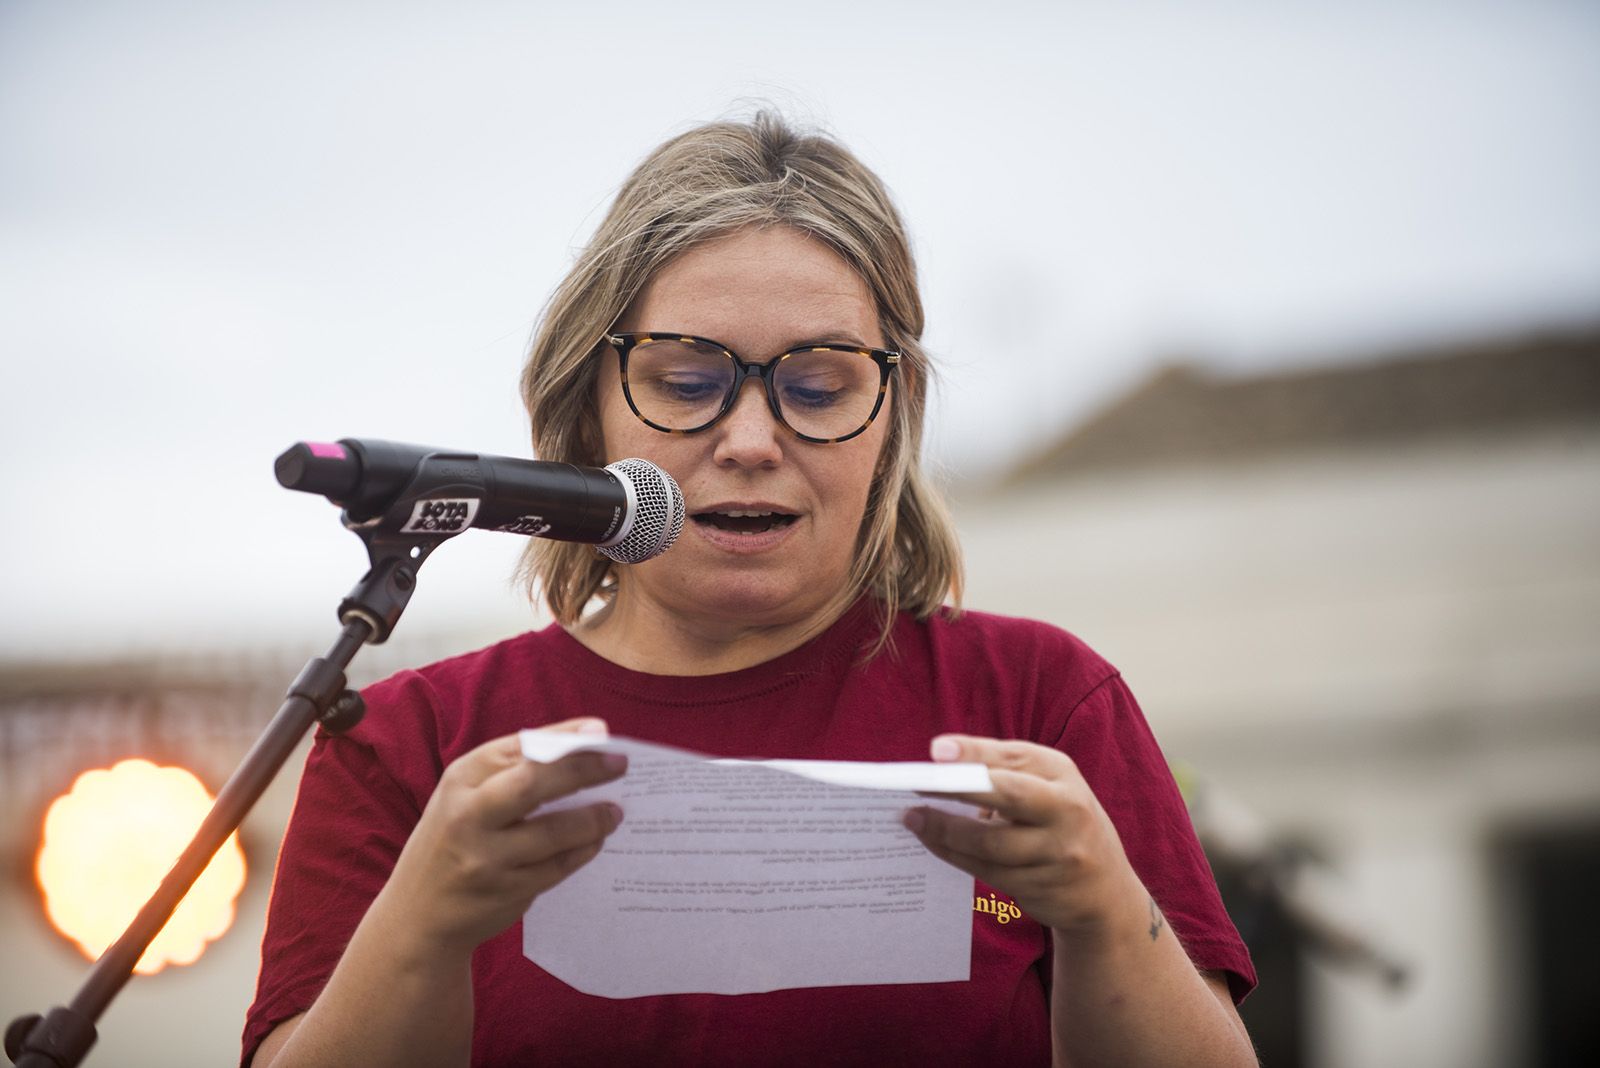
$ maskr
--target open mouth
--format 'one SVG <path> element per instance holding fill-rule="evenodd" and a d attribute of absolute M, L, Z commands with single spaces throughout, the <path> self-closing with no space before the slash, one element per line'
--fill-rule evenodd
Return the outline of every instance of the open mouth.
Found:
<path fill-rule="evenodd" d="M 693 514 L 691 518 L 696 523 L 724 531 L 743 534 L 755 534 L 786 526 L 794 522 L 798 516 L 791 514 L 775 512 L 713 511 Z"/>

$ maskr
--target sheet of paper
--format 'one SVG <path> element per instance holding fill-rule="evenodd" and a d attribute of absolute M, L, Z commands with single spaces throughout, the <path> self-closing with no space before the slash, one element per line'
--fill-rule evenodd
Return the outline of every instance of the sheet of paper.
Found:
<path fill-rule="evenodd" d="M 619 752 L 629 756 L 629 770 L 621 779 L 545 806 L 558 809 L 608 799 L 622 806 L 626 818 L 595 860 L 538 898 L 524 916 L 524 953 L 530 960 L 585 994 L 616 998 L 676 993 L 740 994 L 799 987 L 961 981 L 970 977 L 973 879 L 929 854 L 900 821 L 905 810 L 918 804 L 971 813 L 961 802 L 920 797 L 915 791 L 951 793 L 989 790 L 988 771 L 980 764 L 725 760 L 623 738 L 526 731 L 520 735 L 525 756 L 548 762 L 579 748 Z"/>

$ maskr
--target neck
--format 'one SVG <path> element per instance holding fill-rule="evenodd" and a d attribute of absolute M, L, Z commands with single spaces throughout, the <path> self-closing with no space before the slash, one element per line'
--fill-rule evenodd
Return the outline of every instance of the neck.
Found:
<path fill-rule="evenodd" d="M 631 596 L 624 585 L 614 601 L 570 629 L 571 635 L 592 651 L 625 668 L 653 674 L 687 676 L 716 674 L 735 671 L 761 664 L 799 647 L 827 629 L 850 605 L 844 598 L 834 598 L 820 611 L 803 618 L 762 621 L 735 620 L 716 613 L 694 614 L 668 608 L 638 596 Z"/>

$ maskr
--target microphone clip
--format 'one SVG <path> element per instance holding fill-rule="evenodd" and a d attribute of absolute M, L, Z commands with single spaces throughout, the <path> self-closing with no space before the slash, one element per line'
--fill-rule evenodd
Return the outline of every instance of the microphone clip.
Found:
<path fill-rule="evenodd" d="M 342 624 L 359 618 L 373 629 L 368 644 L 381 644 L 387 639 L 408 603 L 416 587 L 417 571 L 434 549 L 451 535 L 418 539 L 368 530 L 355 529 L 366 545 L 369 557 L 369 569 L 339 604 L 338 615 Z"/>
<path fill-rule="evenodd" d="M 368 644 L 381 644 L 389 637 L 416 588 L 418 570 L 437 546 L 470 528 L 485 491 L 475 467 L 447 454 L 432 454 L 417 463 L 406 486 L 378 514 L 358 518 L 348 506 L 340 516 L 344 526 L 362 539 L 369 555 L 369 569 L 341 602 L 337 613 L 342 624 L 357 618 L 372 627 Z"/>

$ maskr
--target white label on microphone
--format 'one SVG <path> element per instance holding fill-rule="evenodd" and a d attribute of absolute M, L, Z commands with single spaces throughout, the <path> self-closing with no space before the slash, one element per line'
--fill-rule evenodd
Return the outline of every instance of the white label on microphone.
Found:
<path fill-rule="evenodd" d="M 415 503 L 412 514 L 400 533 L 427 533 L 456 534 L 470 527 L 481 503 L 478 499 L 442 498 L 420 500 Z"/>
<path fill-rule="evenodd" d="M 552 529 L 552 525 L 539 515 L 523 515 L 496 528 L 498 531 L 533 537 L 541 537 Z"/>

